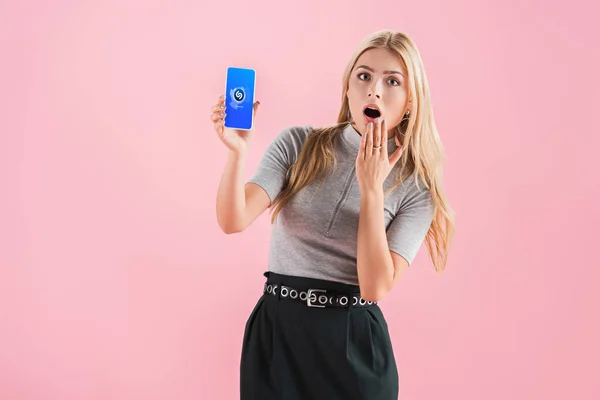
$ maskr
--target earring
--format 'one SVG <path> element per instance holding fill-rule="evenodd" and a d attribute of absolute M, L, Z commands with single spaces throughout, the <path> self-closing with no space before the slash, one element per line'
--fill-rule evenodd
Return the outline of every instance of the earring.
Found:
<path fill-rule="evenodd" d="M 410 114 L 410 110 L 407 110 L 404 116 L 397 126 L 398 132 L 403 136 L 407 133 L 402 131 L 402 126 L 404 123 L 408 123 Z"/>
<path fill-rule="evenodd" d="M 399 125 L 400 125 L 404 122 L 409 120 L 410 112 L 410 110 L 407 110 L 403 118 L 400 122 Z"/>

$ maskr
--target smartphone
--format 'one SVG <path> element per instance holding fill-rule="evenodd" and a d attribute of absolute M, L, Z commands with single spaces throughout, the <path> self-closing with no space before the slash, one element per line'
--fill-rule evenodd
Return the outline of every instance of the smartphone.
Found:
<path fill-rule="evenodd" d="M 227 128 L 243 130 L 251 130 L 253 127 L 253 109 L 255 93 L 256 72 L 252 69 L 244 68 L 230 67 L 227 69 L 226 82 L 225 105 L 225 113 L 224 126 Z"/>

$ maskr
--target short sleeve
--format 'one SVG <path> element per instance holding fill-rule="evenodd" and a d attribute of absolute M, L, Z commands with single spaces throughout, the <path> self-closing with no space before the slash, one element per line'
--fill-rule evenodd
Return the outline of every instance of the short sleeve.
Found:
<path fill-rule="evenodd" d="M 433 220 L 434 214 L 434 206 L 432 200 L 431 194 L 424 185 L 417 186 L 413 183 L 407 190 L 398 212 L 390 224 L 387 231 L 388 244 L 389 250 L 398 254 L 407 260 L 410 266 L 414 260 L 425 238 Z"/>
<path fill-rule="evenodd" d="M 287 174 L 290 167 L 297 159 L 302 146 L 311 127 L 306 126 L 304 127 L 295 127 L 287 128 L 282 131 L 271 141 L 262 157 L 256 170 L 248 182 L 257 184 L 266 192 L 272 202 L 282 190 L 286 182 Z"/>

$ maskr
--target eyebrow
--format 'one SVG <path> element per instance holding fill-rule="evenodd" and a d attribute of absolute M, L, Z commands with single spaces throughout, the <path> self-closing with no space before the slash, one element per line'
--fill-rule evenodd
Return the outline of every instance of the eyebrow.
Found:
<path fill-rule="evenodd" d="M 402 76 L 404 75 L 399 71 L 389 70 L 382 73 L 387 74 L 398 74 Z M 364 65 L 361 65 L 357 67 L 357 69 L 362 68 L 368 70 L 372 72 L 374 72 L 376 71 L 372 68 L 368 66 Z"/>

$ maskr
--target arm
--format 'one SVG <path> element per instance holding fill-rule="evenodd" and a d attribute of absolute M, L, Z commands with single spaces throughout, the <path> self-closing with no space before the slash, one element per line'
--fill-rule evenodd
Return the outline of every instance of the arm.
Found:
<path fill-rule="evenodd" d="M 247 152 L 234 152 L 230 151 L 225 168 L 222 175 L 217 195 L 217 218 L 219 225 L 225 234 L 229 234 L 242 232 L 258 218 L 269 206 L 271 202 L 269 197 L 265 191 L 259 186 L 253 183 L 244 184 L 244 179 L 245 167 Z"/>
<path fill-rule="evenodd" d="M 281 132 L 274 138 L 268 146 L 254 174 L 245 185 L 243 180 L 247 155 L 247 151 L 230 152 L 218 189 L 217 202 L 217 216 L 219 225 L 224 232 L 229 234 L 243 231 L 249 226 L 269 207 L 285 185 L 287 172 L 290 166 L 297 156 L 309 130 L 309 127 L 292 127 Z"/>
<path fill-rule="evenodd" d="M 361 195 L 359 217 L 357 252 L 357 267 L 362 296 L 367 300 L 378 301 L 389 293 L 414 259 L 428 232 L 435 214 L 435 207 L 433 203 L 431 193 L 423 187 L 419 188 L 413 184 L 411 175 L 404 184 L 407 188 L 403 192 L 400 206 L 395 216 L 386 229 L 384 221 L 384 196 L 383 189 L 373 189 L 365 190 Z"/>
<path fill-rule="evenodd" d="M 408 261 L 401 256 L 394 252 L 390 251 L 384 221 L 384 194 L 382 190 L 369 192 L 361 194 L 358 231 L 357 256 L 357 266 L 362 298 L 368 301 L 379 301 L 388 293 L 389 293 L 408 266 Z"/>

